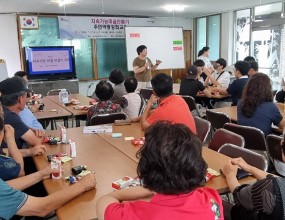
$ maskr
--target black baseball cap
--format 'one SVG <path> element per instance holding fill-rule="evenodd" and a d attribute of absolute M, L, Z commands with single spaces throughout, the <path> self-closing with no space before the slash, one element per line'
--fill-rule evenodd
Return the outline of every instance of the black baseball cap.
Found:
<path fill-rule="evenodd" d="M 27 86 L 26 82 L 23 78 L 16 76 L 17 77 L 8 78 L 0 82 L 0 91 L 2 96 L 21 92 L 31 92 L 31 90 L 27 88 Z"/>
<path fill-rule="evenodd" d="M 194 65 L 193 65 L 189 67 L 187 71 L 187 75 L 186 78 L 189 79 L 196 79 L 198 72 L 198 68 Z"/>

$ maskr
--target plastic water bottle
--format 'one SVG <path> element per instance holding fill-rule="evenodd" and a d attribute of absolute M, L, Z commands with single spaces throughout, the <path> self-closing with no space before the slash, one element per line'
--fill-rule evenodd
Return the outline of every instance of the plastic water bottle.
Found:
<path fill-rule="evenodd" d="M 145 62 L 148 66 L 147 65 L 147 69 L 149 69 L 149 66 L 148 59 L 149 58 L 145 57 Z"/>
<path fill-rule="evenodd" d="M 61 89 L 61 91 L 59 93 L 59 101 L 64 104 L 67 103 L 68 103 L 68 93 L 66 89 Z"/>

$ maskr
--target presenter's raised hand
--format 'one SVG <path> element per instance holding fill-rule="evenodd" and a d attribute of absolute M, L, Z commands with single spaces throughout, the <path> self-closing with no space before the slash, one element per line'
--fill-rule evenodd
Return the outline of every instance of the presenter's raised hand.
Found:
<path fill-rule="evenodd" d="M 163 61 L 160 60 L 156 60 L 156 64 L 157 66 Z"/>

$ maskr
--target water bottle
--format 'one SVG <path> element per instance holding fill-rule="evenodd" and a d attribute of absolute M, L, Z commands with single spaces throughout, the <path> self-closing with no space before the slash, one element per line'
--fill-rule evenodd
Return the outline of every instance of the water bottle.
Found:
<path fill-rule="evenodd" d="M 61 91 L 59 93 L 59 99 L 60 103 L 64 103 L 62 104 L 68 103 L 68 93 L 66 89 L 61 89 Z"/>
<path fill-rule="evenodd" d="M 147 65 L 147 69 L 149 69 L 149 66 L 148 59 L 149 58 L 145 57 L 145 62 L 148 66 Z"/>

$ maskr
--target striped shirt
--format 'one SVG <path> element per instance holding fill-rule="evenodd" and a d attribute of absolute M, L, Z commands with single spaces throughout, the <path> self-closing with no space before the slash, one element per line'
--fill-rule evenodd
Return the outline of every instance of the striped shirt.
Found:
<path fill-rule="evenodd" d="M 236 188 L 233 193 L 235 201 L 239 210 L 235 215 L 239 215 L 240 216 L 234 219 L 272 219 L 276 220 L 279 219 L 283 219 L 283 205 L 280 190 L 276 180 L 276 178 L 280 177 L 275 177 L 269 174 L 265 179 L 259 180 L 253 184 L 249 185 L 242 185 Z"/>

